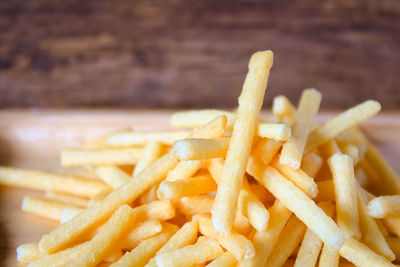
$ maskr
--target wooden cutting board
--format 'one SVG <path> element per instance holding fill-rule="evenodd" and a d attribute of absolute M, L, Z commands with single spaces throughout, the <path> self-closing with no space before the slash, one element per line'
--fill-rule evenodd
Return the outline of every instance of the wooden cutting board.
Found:
<path fill-rule="evenodd" d="M 61 148 L 78 146 L 83 142 L 117 129 L 132 127 L 136 129 L 168 129 L 168 120 L 173 111 L 142 111 L 127 110 L 120 111 L 100 110 L 5 110 L 0 112 L 0 165 L 4 165 L 51 170 L 59 169 L 59 153 Z M 21 266 L 16 261 L 15 249 L 19 244 L 38 241 L 42 235 L 54 229 L 58 224 L 57 222 L 24 213 L 20 209 L 21 200 L 25 194 L 38 194 L 38 192 L 14 188 L 2 187 L 0 191 L 0 266 Z M 362 125 L 364 131 L 381 150 L 399 173 L 400 171 L 400 112 L 385 112 L 371 119 Z M 317 119 L 323 121 L 333 116 L 336 112 L 323 112 Z"/>

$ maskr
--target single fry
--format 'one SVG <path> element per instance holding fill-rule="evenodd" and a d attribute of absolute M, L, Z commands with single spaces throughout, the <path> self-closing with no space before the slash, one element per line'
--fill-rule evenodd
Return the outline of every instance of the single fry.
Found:
<path fill-rule="evenodd" d="M 338 267 L 339 265 L 339 263 L 340 255 L 338 251 L 330 249 L 330 248 L 325 245 L 324 245 L 322 249 L 321 254 L 319 260 L 319 267 Z"/>
<path fill-rule="evenodd" d="M 137 163 L 141 156 L 143 152 L 143 148 L 106 148 L 104 149 L 66 149 L 62 150 L 61 155 L 61 162 L 62 166 L 79 166 L 92 165 L 96 166 L 109 165 L 132 165 Z"/>
<path fill-rule="evenodd" d="M 80 206 L 68 204 L 51 199 L 39 197 L 29 195 L 25 196 L 22 202 L 21 209 L 26 212 L 37 215 L 47 218 L 55 220 L 60 220 L 62 213 L 63 209 L 67 209 L 82 210 Z"/>
<path fill-rule="evenodd" d="M 143 241 L 134 249 L 130 252 L 126 252 L 118 261 L 110 265 L 112 267 L 117 267 L 140 266 L 144 266 L 156 253 L 177 231 L 178 227 L 174 225 L 167 225 L 165 230 L 156 236 Z"/>
<path fill-rule="evenodd" d="M 191 216 L 195 215 L 196 214 L 203 214 L 210 213 L 213 205 L 214 199 L 214 197 L 207 195 L 197 195 L 199 196 L 185 197 L 181 198 L 178 203 L 178 207 L 181 212 L 186 215 Z"/>
<path fill-rule="evenodd" d="M 178 199 L 183 197 L 190 196 L 200 195 L 209 192 L 217 190 L 217 185 L 210 175 L 199 175 L 192 177 L 178 180 L 174 181 L 165 181 L 161 182 L 159 186 L 157 191 L 157 195 L 159 199 Z"/>
<path fill-rule="evenodd" d="M 155 219 L 154 219 L 143 222 L 136 227 L 129 233 L 123 238 L 122 245 L 119 245 L 121 249 L 127 250 L 131 250 L 137 246 L 140 242 L 153 236 L 161 232 L 163 228 L 159 220 Z"/>
<path fill-rule="evenodd" d="M 254 153 L 263 161 L 265 165 L 269 165 L 269 164 L 282 146 L 282 142 L 279 142 L 272 139 L 262 139 L 257 145 Z"/>
<path fill-rule="evenodd" d="M 212 219 L 215 229 L 221 233 L 230 233 L 235 217 L 235 210 L 245 171 L 253 140 L 258 115 L 261 108 L 269 74 L 273 59 L 273 55 L 271 51 L 264 51 L 253 54 L 249 64 L 249 71 L 246 77 L 241 95 L 239 99 L 239 106 L 229 148 L 227 154 L 220 182 L 219 183 L 215 201 L 212 211 Z"/>
<path fill-rule="evenodd" d="M 377 197 L 372 200 L 368 203 L 368 215 L 373 217 L 376 218 L 383 218 L 389 216 L 395 216 L 400 215 L 400 195 L 395 195 L 393 196 L 383 196 Z"/>
<path fill-rule="evenodd" d="M 68 204 L 76 205 L 82 207 L 87 207 L 89 204 L 89 199 L 70 194 L 66 193 L 51 191 L 46 191 L 45 193 L 45 197 L 51 199 L 52 199 Z"/>
<path fill-rule="evenodd" d="M 25 244 L 19 245 L 16 250 L 17 254 L 17 261 L 18 261 L 24 264 L 27 264 L 40 258 L 47 256 L 48 254 L 41 253 L 39 250 L 38 245 L 37 243 L 27 243 Z"/>
<path fill-rule="evenodd" d="M 203 166 L 203 162 L 199 160 L 192 160 L 194 161 L 188 160 L 190 161 L 183 161 L 179 162 L 177 166 L 169 172 L 165 180 L 168 181 L 173 181 L 182 179 L 187 178 L 192 176 Z"/>
<path fill-rule="evenodd" d="M 266 266 L 276 267 L 278 266 L 282 266 L 286 261 L 301 241 L 303 237 L 306 230 L 305 226 L 296 216 L 292 216 L 287 223 L 285 227 L 281 233 L 279 237 L 279 241 L 273 249 L 268 259 Z"/>
<path fill-rule="evenodd" d="M 261 123 L 257 126 L 256 131 L 256 135 L 265 138 L 272 139 L 278 141 L 284 141 L 288 140 L 291 136 L 291 130 L 290 126 L 289 126 L 284 123 Z"/>
<path fill-rule="evenodd" d="M 359 225 L 358 196 L 358 188 L 354 173 L 353 161 L 350 156 L 342 154 L 336 154 L 327 161 L 332 172 L 335 189 L 335 194 L 337 218 L 337 222 L 340 229 L 347 238 L 352 237 L 359 239 L 361 236 Z"/>
<path fill-rule="evenodd" d="M 382 256 L 379 255 L 374 252 L 365 245 L 358 241 L 350 237 L 343 245 L 340 250 L 340 255 L 357 266 L 375 267 L 378 266 L 388 266 L 394 267 L 395 265 L 391 263 Z"/>
<path fill-rule="evenodd" d="M 156 131 L 137 131 L 123 132 L 111 135 L 107 139 L 107 145 L 112 146 L 120 146 L 118 147 L 127 146 L 131 146 L 144 145 L 150 142 L 156 141 L 165 144 L 173 144 L 177 140 L 183 139 L 190 135 L 192 131 L 184 130 L 158 130 Z"/>
<path fill-rule="evenodd" d="M 96 173 L 100 178 L 102 180 L 108 185 L 113 188 L 117 188 L 123 184 L 131 179 L 131 176 L 129 175 L 118 167 L 116 166 L 100 166 L 96 167 Z"/>
<path fill-rule="evenodd" d="M 291 102 L 284 96 L 280 95 L 275 97 L 274 96 L 272 107 L 272 112 L 279 120 L 288 124 L 288 125 L 292 125 L 295 119 L 296 108 L 291 104 Z"/>
<path fill-rule="evenodd" d="M 88 179 L 53 173 L 48 172 L 23 169 L 19 169 L 6 167 L 0 167 L 0 184 L 4 185 L 13 186 L 46 191 L 59 191 L 57 192 L 67 193 L 84 197 L 91 197 L 103 191 L 110 191 L 109 187 L 103 183 L 95 180 Z"/>
<path fill-rule="evenodd" d="M 173 149 L 180 159 L 181 160 L 191 160 L 208 159 L 220 157 L 224 158 L 229 146 L 230 138 L 224 137 L 225 138 L 207 139 L 198 139 L 192 138 L 180 140 L 174 143 Z"/>
<path fill-rule="evenodd" d="M 149 141 L 145 146 L 143 151 L 143 155 L 142 156 L 137 163 L 134 169 L 132 176 L 134 176 L 141 172 L 141 171 L 152 163 L 159 158 L 162 154 L 162 143 L 158 141 Z"/>
<path fill-rule="evenodd" d="M 295 213 L 297 217 L 321 239 L 326 244 L 333 249 L 339 250 L 345 239 L 343 235 L 333 220 L 326 215 L 315 203 L 302 191 L 291 182 L 284 177 L 275 169 L 269 166 L 267 167 L 263 167 L 252 158 L 249 162 L 248 171 L 257 181 L 263 185 L 278 199 L 290 210 Z"/>
<path fill-rule="evenodd" d="M 364 121 L 378 113 L 382 107 L 377 101 L 369 100 L 349 109 L 323 124 L 322 126 L 310 133 L 307 143 L 305 151 L 308 152 L 321 145 L 330 139 L 335 137 L 344 131 Z"/>
<path fill-rule="evenodd" d="M 210 238 L 200 237 L 196 243 L 192 245 L 189 245 L 179 249 L 161 254 L 156 257 L 156 262 L 159 267 L 171 267 L 186 266 L 190 266 L 194 264 L 200 264 L 214 259 L 218 257 L 223 254 L 223 251 L 216 241 Z"/>
<path fill-rule="evenodd" d="M 240 234 L 233 231 L 229 234 L 226 235 L 218 233 L 214 228 L 212 224 L 211 219 L 207 216 L 201 215 L 203 216 L 198 216 L 198 218 L 200 233 L 205 236 L 217 240 L 219 244 L 227 250 L 232 253 L 237 260 L 249 259 L 254 257 L 255 253 L 254 246 L 245 236 Z"/>
<path fill-rule="evenodd" d="M 356 145 L 348 143 L 339 142 L 338 144 L 343 154 L 346 154 L 352 157 L 354 166 L 356 166 L 360 161 L 362 159 L 360 153 L 359 149 Z"/>
<path fill-rule="evenodd" d="M 237 261 L 233 255 L 229 252 L 225 252 L 225 253 L 214 260 L 210 263 L 205 266 L 207 267 L 235 267 L 237 262 Z"/>
<path fill-rule="evenodd" d="M 291 181 L 297 186 L 305 193 L 312 198 L 316 197 L 318 194 L 318 188 L 316 183 L 315 183 L 313 178 L 306 174 L 303 170 L 299 169 L 293 169 L 292 167 L 280 163 L 277 157 L 272 161 L 272 166 L 282 173 L 285 177 Z"/>
<path fill-rule="evenodd" d="M 317 174 L 321 168 L 323 163 L 322 158 L 315 153 L 311 152 L 304 156 L 302 160 L 301 169 L 307 174 L 311 177 L 316 177 Z"/>

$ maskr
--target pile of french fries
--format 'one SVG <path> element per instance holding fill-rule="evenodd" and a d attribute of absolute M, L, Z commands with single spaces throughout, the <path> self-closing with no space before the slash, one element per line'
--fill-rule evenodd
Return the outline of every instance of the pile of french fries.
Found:
<path fill-rule="evenodd" d="M 94 140 L 77 149 L 64 149 L 61 154 L 61 165 L 67 168 L 79 166 L 72 174 L 53 173 L 4 167 L 0 167 L 0 184 L 45 191 L 44 197 L 25 196 L 21 210 L 59 221 L 60 225 L 37 243 L 22 244 L 17 249 L 17 261 L 32 266 L 178 266 L 254 266 L 392 266 L 400 261 L 400 179 L 375 146 L 368 141 L 357 125 L 380 111 L 380 103 L 370 100 L 351 108 L 322 124 L 315 121 L 322 95 L 315 89 L 305 89 L 296 108 L 282 95 L 273 99 L 272 116 L 266 118 L 259 116 L 273 59 L 271 50 L 253 53 L 236 112 L 209 110 L 178 112 L 171 117 L 171 125 L 176 129 L 165 131 L 146 131 L 122 130 Z"/>

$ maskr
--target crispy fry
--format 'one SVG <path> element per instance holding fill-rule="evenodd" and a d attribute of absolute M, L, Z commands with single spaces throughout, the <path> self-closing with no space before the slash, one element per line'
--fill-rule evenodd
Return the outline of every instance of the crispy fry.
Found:
<path fill-rule="evenodd" d="M 210 263 L 205 266 L 207 267 L 235 267 L 237 262 L 237 261 L 233 255 L 229 252 L 225 252 L 225 253 L 214 260 Z"/>
<path fill-rule="evenodd" d="M 275 116 L 281 121 L 287 123 L 288 125 L 292 125 L 295 119 L 294 119 L 296 111 L 296 109 L 291 103 L 285 96 L 280 95 L 273 98 L 272 111 Z"/>
<path fill-rule="evenodd" d="M 50 190 L 45 192 L 45 197 L 51 199 L 53 199 L 67 204 L 78 205 L 76 206 L 86 207 L 89 205 L 89 201 L 87 198 L 79 197 L 75 195 L 60 192 L 50 191 Z"/>
<path fill-rule="evenodd" d="M 322 166 L 322 158 L 315 153 L 311 152 L 313 153 L 309 153 L 303 157 L 302 163 L 301 165 L 301 169 L 307 174 L 311 177 L 315 177 L 321 168 Z"/>
<path fill-rule="evenodd" d="M 143 152 L 143 148 L 106 148 L 104 149 L 66 149 L 62 150 L 61 155 L 61 162 L 62 166 L 78 166 L 93 165 L 97 166 L 106 165 L 129 165 L 136 164 L 140 158 Z"/>
<path fill-rule="evenodd" d="M 272 139 L 262 139 L 257 145 L 254 154 L 258 156 L 264 163 L 264 164 L 268 165 L 282 146 L 282 142 L 279 142 Z"/>
<path fill-rule="evenodd" d="M 373 217 L 376 218 L 383 218 L 389 216 L 395 216 L 400 215 L 400 195 L 396 195 L 394 196 L 383 196 L 377 197 L 372 200 L 368 203 L 368 215 Z"/>
<path fill-rule="evenodd" d="M 359 224 L 358 198 L 357 193 L 358 189 L 356 180 L 354 174 L 353 160 L 350 156 L 342 154 L 336 154 L 328 160 L 328 163 L 332 172 L 335 189 L 335 194 L 337 218 L 337 222 L 340 229 L 347 238 L 352 237 L 359 239 L 361 235 Z"/>
<path fill-rule="evenodd" d="M 134 176 L 141 172 L 141 171 L 152 163 L 162 155 L 162 147 L 163 149 L 161 142 L 157 141 L 150 141 L 145 145 L 142 157 L 139 160 L 136 165 L 132 174 L 132 176 Z"/>
<path fill-rule="evenodd" d="M 380 111 L 381 106 L 377 101 L 369 100 L 349 109 L 330 120 L 317 129 L 310 133 L 307 143 L 305 151 L 308 152 L 321 145 L 330 139 L 335 137 L 339 134 L 348 129 L 366 120 L 374 115 Z"/>
<path fill-rule="evenodd" d="M 180 159 L 181 160 L 192 160 L 207 159 L 219 157 L 225 157 L 226 152 L 229 146 L 230 138 L 224 137 L 225 138 L 207 139 L 198 139 L 192 138 L 180 140 L 174 143 L 173 149 Z"/>
<path fill-rule="evenodd" d="M 134 131 L 118 133 L 112 135 L 107 138 L 107 145 L 112 146 L 128 146 L 143 145 L 153 141 L 159 142 L 165 144 L 173 144 L 177 140 L 185 138 L 191 134 L 191 131 L 185 130 L 158 130 L 154 131 Z"/>
<path fill-rule="evenodd" d="M 330 139 L 327 141 L 319 147 L 319 150 L 323 157 L 328 160 L 331 157 L 336 154 L 341 153 L 341 151 L 335 139 Z"/>
<path fill-rule="evenodd" d="M 161 232 L 163 228 L 159 220 L 155 219 L 151 219 L 140 224 L 136 227 L 124 237 L 122 241 L 122 245 L 119 244 L 120 248 L 127 250 L 131 250 L 137 246 L 140 242 L 153 236 Z"/>
<path fill-rule="evenodd" d="M 71 219 L 81 212 L 84 209 L 68 208 L 63 208 L 61 214 L 60 219 L 59 219 L 61 224 L 62 224 Z"/>
<path fill-rule="evenodd" d="M 352 157 L 354 166 L 356 166 L 359 162 L 361 160 L 361 156 L 359 150 L 357 146 L 349 143 L 343 143 L 339 142 L 338 144 L 342 153 L 346 154 Z"/>
<path fill-rule="evenodd" d="M 185 197 L 180 199 L 178 203 L 178 207 L 179 209 L 183 214 L 191 216 L 197 214 L 201 214 L 210 213 L 214 201 L 214 197 L 207 195 L 197 195 L 199 196 Z"/>
<path fill-rule="evenodd" d="M 215 229 L 219 232 L 224 233 L 229 233 L 232 227 L 234 221 L 237 202 L 242 183 L 243 178 L 253 140 L 258 114 L 261 108 L 263 99 L 267 84 L 270 68 L 272 67 L 273 55 L 271 51 L 266 51 L 253 54 L 249 64 L 249 70 L 244 83 L 242 93 L 239 99 L 239 106 L 229 148 L 227 154 L 221 178 L 219 183 L 215 201 L 212 211 L 212 218 Z"/>
<path fill-rule="evenodd" d="M 293 130 L 291 138 L 283 145 L 281 155 L 279 161 L 282 165 L 287 165 L 297 170 L 300 167 L 304 149 L 307 139 L 310 130 L 316 114 L 318 110 L 321 99 L 321 94 L 317 90 L 313 89 L 308 89 L 303 91 L 299 104 L 298 109 L 295 115 L 295 120 L 293 126 Z"/>
<path fill-rule="evenodd" d="M 288 140 L 291 136 L 291 128 L 287 125 L 283 123 L 261 123 L 257 126 L 256 131 L 256 135 L 265 138 L 272 139 L 278 141 L 284 141 Z"/>
<path fill-rule="evenodd" d="M 96 168 L 96 172 L 97 174 L 100 178 L 102 180 L 111 187 L 115 189 L 131 179 L 131 176 L 126 173 L 118 167 L 116 166 L 99 166 L 97 167 Z"/>
<path fill-rule="evenodd" d="M 138 204 L 146 204 L 151 202 L 154 201 L 158 200 L 157 194 L 158 186 L 159 185 L 155 185 L 141 195 L 138 200 Z"/>
<path fill-rule="evenodd" d="M 249 161 L 248 171 L 257 181 L 263 185 L 278 199 L 289 209 L 309 228 L 323 240 L 323 242 L 333 249 L 339 250 L 345 239 L 343 235 L 333 220 L 330 218 L 304 193 L 291 182 L 284 177 L 276 170 L 270 166 L 264 167 L 260 165 L 251 158 Z"/>
<path fill-rule="evenodd" d="M 17 254 L 17 261 L 18 261 L 24 264 L 27 264 L 40 258 L 47 256 L 48 254 L 41 253 L 39 250 L 38 245 L 37 243 L 27 243 L 25 244 L 19 245 L 16 250 Z"/>
<path fill-rule="evenodd" d="M 194 160 L 192 161 L 183 161 L 179 162 L 177 166 L 169 172 L 165 180 L 168 181 L 172 181 L 179 180 L 185 178 L 191 177 L 192 176 L 203 166 L 203 162 L 199 160 Z"/>
<path fill-rule="evenodd" d="M 339 265 L 339 261 L 340 255 L 338 251 L 330 249 L 330 248 L 325 245 L 324 245 L 322 249 L 319 261 L 319 267 L 338 267 Z"/>
<path fill-rule="evenodd" d="M 53 173 L 48 172 L 23 169 L 19 169 L 6 167 L 0 167 L 0 184 L 39 190 L 49 190 L 62 192 L 85 197 L 91 197 L 102 191 L 108 191 L 111 189 L 103 183 L 95 180 L 88 179 Z"/>

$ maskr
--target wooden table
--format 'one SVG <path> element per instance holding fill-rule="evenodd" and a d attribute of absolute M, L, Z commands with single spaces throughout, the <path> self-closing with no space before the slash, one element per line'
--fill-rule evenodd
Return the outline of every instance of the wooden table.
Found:
<path fill-rule="evenodd" d="M 77 146 L 82 142 L 119 128 L 133 127 L 137 129 L 161 129 L 168 128 L 168 118 L 173 111 L 122 111 L 100 110 L 34 110 L 28 111 L 20 110 L 2 110 L 0 114 L 0 164 L 52 170 L 59 168 L 59 152 L 62 147 Z M 57 222 L 24 213 L 20 209 L 21 200 L 26 193 L 34 194 L 38 192 L 13 188 L 2 187 L 0 195 L 0 266 L 17 266 L 15 249 L 19 244 L 29 242 L 37 242 L 41 236 L 57 226 Z M 362 125 L 363 129 L 371 139 L 382 151 L 398 172 L 400 172 L 400 112 L 381 113 Z M 317 118 L 322 121 L 335 114 L 334 112 L 325 112 Z"/>

